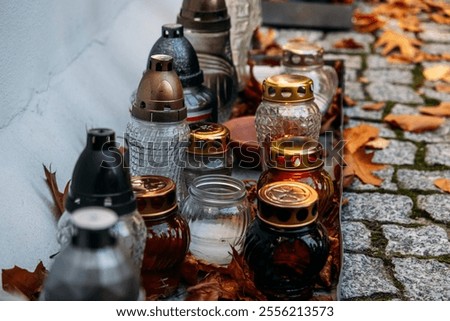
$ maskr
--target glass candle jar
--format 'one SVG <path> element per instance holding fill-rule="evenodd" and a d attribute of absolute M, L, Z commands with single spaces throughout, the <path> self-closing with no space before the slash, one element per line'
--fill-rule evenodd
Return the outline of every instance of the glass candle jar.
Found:
<path fill-rule="evenodd" d="M 271 300 L 306 300 L 311 297 L 315 280 L 327 260 L 329 249 L 329 241 L 326 231 L 321 224 L 317 222 L 318 213 L 317 208 L 317 193 L 308 185 L 297 182 L 276 182 L 264 186 L 258 192 L 258 211 L 257 216 L 247 230 L 244 249 L 244 256 L 250 268 L 254 273 L 255 286 Z"/>
<path fill-rule="evenodd" d="M 191 130 L 189 138 L 189 144 L 187 149 L 186 166 L 184 170 L 185 181 L 187 188 L 191 185 L 194 179 L 199 176 L 212 174 L 231 175 L 233 163 L 232 151 L 229 147 L 230 141 L 230 133 L 227 127 L 220 124 L 212 123 L 205 123 L 201 124 L 195 124 L 190 126 Z"/>
<path fill-rule="evenodd" d="M 319 220 L 326 216 L 331 208 L 334 191 L 334 186 L 333 181 L 329 173 L 324 169 L 323 152 L 322 146 L 318 141 L 304 137 L 293 136 L 278 139 L 272 142 L 270 146 L 270 157 L 267 163 L 268 168 L 260 175 L 257 186 L 260 189 L 267 184 L 278 181 L 295 181 L 305 183 L 314 188 L 318 195 L 318 200 Z"/>
<path fill-rule="evenodd" d="M 285 73 L 302 75 L 311 79 L 314 84 L 314 93 L 315 101 L 319 108 L 322 114 L 325 114 L 331 103 L 338 87 L 338 75 L 333 67 L 324 65 L 323 56 L 324 51 L 322 47 L 305 41 L 290 41 L 285 45 L 283 47 L 283 52 L 282 65 Z"/>
<path fill-rule="evenodd" d="M 225 175 L 205 175 L 195 179 L 189 189 L 189 194 L 183 205 L 182 214 L 188 222 L 191 234 L 190 252 L 198 258 L 215 264 L 224 265 L 228 264 L 231 260 L 231 245 L 239 252 L 242 250 L 244 234 L 251 218 L 246 189 L 242 181 Z"/>
<path fill-rule="evenodd" d="M 263 160 L 263 169 L 269 152 L 270 142 L 278 138 L 286 136 L 303 136 L 312 138 L 318 140 L 320 132 L 321 122 L 322 116 L 319 109 L 314 101 L 313 84 L 312 80 L 304 76 L 283 74 L 269 77 L 264 80 L 263 85 L 263 94 L 262 101 L 255 114 L 255 124 L 258 142 L 262 148 Z"/>
<path fill-rule="evenodd" d="M 180 266 L 186 255 L 189 247 L 190 239 L 189 227 L 184 218 L 180 216 L 176 196 L 176 188 L 174 183 L 171 179 L 160 176 L 140 176 L 132 178 L 132 183 L 137 202 L 138 210 L 144 220 L 147 230 L 147 236 L 146 243 L 141 271 L 142 280 L 145 291 L 148 298 L 156 296 L 166 297 L 173 293 L 178 287 L 180 279 Z"/>

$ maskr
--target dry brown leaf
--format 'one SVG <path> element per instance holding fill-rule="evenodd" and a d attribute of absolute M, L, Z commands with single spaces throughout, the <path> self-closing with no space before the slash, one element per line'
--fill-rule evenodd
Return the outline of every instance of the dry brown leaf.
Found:
<path fill-rule="evenodd" d="M 367 142 L 365 146 L 365 147 L 373 149 L 378 149 L 380 150 L 386 148 L 390 143 L 390 141 L 386 139 L 379 137 Z"/>
<path fill-rule="evenodd" d="M 432 116 L 418 115 L 410 115 L 400 114 L 398 115 L 390 114 L 384 118 L 384 121 L 390 124 L 398 127 L 406 131 L 418 133 L 426 131 L 434 130 L 440 127 L 444 122 L 444 118 Z"/>
<path fill-rule="evenodd" d="M 379 129 L 373 126 L 363 124 L 355 127 L 345 129 L 343 135 L 346 142 L 345 149 L 350 153 L 355 153 L 358 149 L 366 144 L 370 140 L 376 138 L 379 134 Z"/>
<path fill-rule="evenodd" d="M 380 186 L 383 180 L 376 176 L 371 172 L 383 169 L 386 165 L 372 163 L 372 159 L 375 153 L 366 153 L 365 148 L 359 148 L 356 152 L 352 154 L 348 153 L 345 154 L 345 162 L 349 171 L 353 171 L 354 175 L 356 175 L 362 182 L 366 184 L 370 184 L 376 186 Z"/>
<path fill-rule="evenodd" d="M 353 18 L 353 22 L 354 28 L 357 32 L 366 33 L 370 33 L 375 31 L 379 29 L 384 26 L 385 22 L 380 19 L 380 17 L 372 13 L 363 13 L 357 9 L 354 11 Z"/>
<path fill-rule="evenodd" d="M 48 272 L 41 261 L 36 267 L 34 271 L 30 272 L 26 270 L 19 267 L 15 266 L 11 269 L 2 269 L 2 285 L 4 290 L 12 294 L 20 294 L 24 295 L 27 299 L 32 300 L 37 300 L 42 289 L 43 283 L 46 277 Z"/>
<path fill-rule="evenodd" d="M 357 103 L 350 97 L 351 96 L 345 95 L 343 99 L 344 101 L 344 105 L 348 107 L 352 107 L 356 105 Z"/>
<path fill-rule="evenodd" d="M 435 90 L 442 93 L 450 93 L 450 84 L 438 84 L 435 86 Z"/>
<path fill-rule="evenodd" d="M 430 18 L 435 22 L 441 24 L 449 24 L 450 26 L 450 17 L 445 16 L 441 14 L 435 13 L 434 13 L 430 15 Z"/>
<path fill-rule="evenodd" d="M 366 84 L 370 82 L 368 78 L 366 77 L 359 77 L 358 81 L 361 83 Z"/>
<path fill-rule="evenodd" d="M 441 102 L 440 104 L 434 107 L 420 107 L 419 110 L 421 113 L 440 117 L 450 117 L 450 102 Z"/>
<path fill-rule="evenodd" d="M 418 14 L 421 10 L 425 10 L 427 7 L 423 4 L 416 0 L 389 0 L 385 3 L 381 4 L 374 8 L 374 13 L 383 15 L 391 17 L 398 19 L 407 16 L 414 15 Z"/>
<path fill-rule="evenodd" d="M 271 45 L 272 45 L 277 42 L 276 41 L 276 33 L 275 29 L 271 28 L 267 28 L 267 32 L 263 32 L 262 30 L 258 28 L 255 32 L 254 34 L 254 38 L 256 43 L 256 48 L 264 50 Z"/>
<path fill-rule="evenodd" d="M 47 184 L 50 189 L 53 198 L 58 211 L 55 215 L 58 220 L 65 210 L 65 200 L 69 190 L 70 181 L 66 184 L 63 194 L 59 191 L 57 182 L 56 177 L 56 172 L 51 172 L 51 167 L 49 170 L 44 164 L 43 166 Z"/>
<path fill-rule="evenodd" d="M 434 181 L 434 185 L 440 189 L 445 192 L 450 193 L 450 179 L 440 178 L 435 180 Z"/>
<path fill-rule="evenodd" d="M 423 70 L 423 74 L 425 78 L 426 79 L 432 81 L 436 81 L 444 79 L 446 76 L 450 75 L 450 66 L 446 65 L 439 64 L 431 67 L 428 67 Z"/>
<path fill-rule="evenodd" d="M 381 102 L 377 103 L 367 104 L 362 107 L 363 110 L 372 111 L 377 111 L 382 110 L 385 106 L 385 102 Z"/>
<path fill-rule="evenodd" d="M 334 43 L 333 46 L 334 48 L 349 49 L 357 49 L 364 48 L 364 46 L 360 43 L 356 42 L 353 38 L 344 38 Z"/>
<path fill-rule="evenodd" d="M 382 50 L 382 54 L 386 56 L 394 50 L 398 49 L 403 56 L 413 58 L 416 54 L 418 50 L 415 46 L 421 46 L 421 42 L 415 38 L 411 38 L 399 33 L 395 32 L 391 30 L 386 30 L 378 39 L 375 43 L 375 48 L 382 46 L 385 48 Z"/>

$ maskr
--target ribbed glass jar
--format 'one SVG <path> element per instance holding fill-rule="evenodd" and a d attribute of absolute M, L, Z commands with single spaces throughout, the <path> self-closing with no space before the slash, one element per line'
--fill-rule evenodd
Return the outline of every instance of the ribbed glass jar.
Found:
<path fill-rule="evenodd" d="M 270 183 L 280 181 L 295 181 L 305 183 L 312 187 L 318 194 L 319 220 L 321 221 L 323 217 L 326 217 L 332 206 L 332 201 L 334 194 L 334 186 L 333 181 L 329 173 L 324 169 L 323 152 L 322 144 L 310 138 L 292 136 L 290 137 L 280 138 L 272 142 L 270 148 L 270 158 L 267 164 L 269 168 L 260 175 L 257 186 L 258 190 Z"/>
<path fill-rule="evenodd" d="M 215 264 L 224 265 L 228 264 L 231 260 L 231 245 L 239 252 L 242 250 L 244 236 L 251 217 L 245 186 L 241 181 L 235 178 L 223 175 L 205 175 L 195 179 L 189 189 L 189 195 L 184 202 L 182 210 L 182 214 L 188 222 L 191 234 L 190 252 L 198 258 Z"/>
<path fill-rule="evenodd" d="M 258 215 L 247 230 L 244 249 L 244 256 L 250 268 L 254 273 L 255 286 L 271 300 L 307 300 L 312 296 L 314 284 L 328 257 L 329 247 L 329 241 L 325 228 L 317 220 L 317 193 L 308 185 L 296 182 L 277 182 L 266 185 L 258 191 Z"/>
<path fill-rule="evenodd" d="M 322 47 L 311 43 L 298 41 L 291 41 L 283 46 L 283 53 L 282 64 L 284 72 L 290 74 L 298 74 L 310 78 L 314 84 L 314 99 L 322 114 L 325 114 L 329 108 L 338 87 L 338 77 L 336 71 L 333 67 L 324 65 L 323 54 L 324 52 Z"/>
<path fill-rule="evenodd" d="M 147 236 L 141 272 L 142 281 L 146 294 L 147 298 L 166 297 L 172 294 L 178 287 L 180 280 L 180 267 L 187 253 L 190 242 L 190 234 L 188 225 L 184 218 L 180 215 L 177 203 L 176 194 L 176 188 L 174 183 L 170 178 L 159 176 L 140 176 L 132 178 L 132 183 L 138 206 L 138 210 L 143 217 L 147 230 Z"/>
<path fill-rule="evenodd" d="M 312 138 L 318 140 L 319 138 L 322 116 L 319 109 L 314 101 L 313 84 L 311 79 L 297 75 L 280 74 L 266 78 L 263 83 L 263 94 L 262 101 L 255 114 L 255 123 L 258 142 L 263 150 L 263 169 L 269 154 L 270 143 L 277 138 L 288 136 L 303 136 Z"/>

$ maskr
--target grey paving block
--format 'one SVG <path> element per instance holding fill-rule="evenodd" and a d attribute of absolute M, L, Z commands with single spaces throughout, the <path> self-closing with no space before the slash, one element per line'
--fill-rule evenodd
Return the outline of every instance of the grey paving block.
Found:
<path fill-rule="evenodd" d="M 365 34 L 354 32 L 331 32 L 326 35 L 324 40 L 319 41 L 318 43 L 323 46 L 324 50 L 327 52 L 352 53 L 370 53 L 370 46 L 375 40 L 374 36 L 370 34 Z M 338 49 L 333 46 L 335 42 L 345 39 L 349 39 L 347 38 L 351 38 L 355 41 L 363 45 L 363 48 L 357 49 Z"/>
<path fill-rule="evenodd" d="M 391 113 L 394 114 L 403 114 L 414 115 L 419 114 L 418 108 L 416 106 L 412 106 L 403 104 L 395 104 L 391 110 Z"/>
<path fill-rule="evenodd" d="M 360 254 L 348 254 L 344 254 L 342 282 L 341 287 L 341 295 L 342 299 L 350 299 L 360 297 L 369 296 L 375 294 L 397 294 L 399 291 L 394 285 L 391 279 L 387 273 L 381 259 L 375 258 Z"/>
<path fill-rule="evenodd" d="M 290 39 L 297 38 L 304 38 L 304 39 L 314 43 L 318 41 L 322 38 L 323 38 L 324 34 L 322 31 L 313 30 L 297 29 L 276 29 L 277 33 L 276 40 L 280 45 L 283 45 L 287 43 Z M 265 31 L 265 29 L 261 30 Z"/>
<path fill-rule="evenodd" d="M 417 147 L 413 143 L 409 142 L 400 141 L 391 139 L 389 144 L 385 149 L 375 151 L 375 154 L 372 160 L 375 163 L 383 164 L 402 165 L 410 165 L 414 164 L 415 156 L 417 151 Z"/>
<path fill-rule="evenodd" d="M 430 215 L 434 220 L 445 223 L 450 223 L 450 194 L 433 194 L 431 195 L 419 195 L 417 198 L 417 204 L 418 208 L 424 211 Z"/>
<path fill-rule="evenodd" d="M 360 222 L 344 221 L 342 224 L 343 246 L 344 250 L 359 251 L 370 249 L 371 243 L 371 234 L 370 230 L 366 228 L 364 224 Z"/>
<path fill-rule="evenodd" d="M 365 96 L 363 87 L 361 83 L 357 82 L 347 82 L 345 85 L 345 94 L 350 97 L 354 100 L 363 100 L 366 98 Z"/>
<path fill-rule="evenodd" d="M 428 42 L 450 43 L 450 30 L 446 30 L 442 28 L 427 27 L 426 29 L 425 27 L 423 32 L 419 33 L 418 37 L 422 40 Z M 439 26 L 438 24 L 435 25 Z"/>
<path fill-rule="evenodd" d="M 440 143 L 436 144 L 428 144 L 426 147 L 426 155 L 425 160 L 427 164 L 432 165 L 443 165 L 450 166 L 450 143 Z"/>
<path fill-rule="evenodd" d="M 437 91 L 431 88 L 423 87 L 420 89 L 421 93 L 430 98 L 436 99 L 442 101 L 450 101 L 450 94 L 449 94 L 442 92 Z"/>
<path fill-rule="evenodd" d="M 383 169 L 378 171 L 374 171 L 373 173 L 380 178 L 384 180 L 383 181 L 380 187 L 369 184 L 364 184 L 357 178 L 355 178 L 349 189 L 353 190 L 364 191 L 372 191 L 381 189 L 393 191 L 397 191 L 398 189 L 397 184 L 393 183 L 392 180 L 394 169 L 392 166 L 387 166 Z"/>
<path fill-rule="evenodd" d="M 362 75 L 367 78 L 371 82 L 376 82 L 385 81 L 391 83 L 411 85 L 413 81 L 412 72 L 408 70 L 394 69 L 382 69 L 379 68 L 375 69 L 366 69 Z"/>
<path fill-rule="evenodd" d="M 366 89 L 371 98 L 376 101 L 394 101 L 402 103 L 422 104 L 424 101 L 411 87 L 403 85 L 397 85 L 386 82 L 373 82 L 368 85 Z"/>
<path fill-rule="evenodd" d="M 411 70 L 415 68 L 414 64 L 401 64 L 391 63 L 387 61 L 386 57 L 378 55 L 369 55 L 367 58 L 367 64 L 368 68 L 373 69 L 388 69 L 392 70 L 396 69 L 405 70 Z"/>
<path fill-rule="evenodd" d="M 448 264 L 442 263 L 435 260 L 426 260 L 415 258 L 393 258 L 392 261 L 395 267 L 394 270 L 395 271 L 394 275 L 396 279 L 402 283 L 405 289 L 405 295 L 409 300 L 432 301 L 446 301 L 450 300 L 450 268 Z"/>
<path fill-rule="evenodd" d="M 333 54 L 327 53 L 324 55 L 324 59 L 331 60 L 344 60 L 344 64 L 345 66 L 346 72 L 350 69 L 361 69 L 362 65 L 362 57 L 359 55 L 353 55 L 337 54 Z"/>
<path fill-rule="evenodd" d="M 397 171 L 397 175 L 398 187 L 411 190 L 414 189 L 428 191 L 437 191 L 441 192 L 438 188 L 434 186 L 434 180 L 441 178 L 446 178 L 450 179 L 450 170 L 446 171 L 424 171 L 404 169 L 400 169 Z"/>
<path fill-rule="evenodd" d="M 346 192 L 343 197 L 349 200 L 348 204 L 343 207 L 342 212 L 342 220 L 369 220 L 382 222 L 401 223 L 414 223 L 415 221 L 410 218 L 413 205 L 413 201 L 408 196 L 400 195 L 396 195 L 377 193 L 356 193 Z"/>
<path fill-rule="evenodd" d="M 388 124 L 384 123 L 378 123 L 365 121 L 350 119 L 346 127 L 351 128 L 351 127 L 355 127 L 362 124 L 365 124 L 376 127 L 380 130 L 379 135 L 380 137 L 389 138 L 396 138 L 396 135 L 394 131 L 390 129 Z"/>
<path fill-rule="evenodd" d="M 359 101 L 358 100 L 357 105 L 350 107 L 344 109 L 344 111 L 345 115 L 351 118 L 356 118 L 372 120 L 381 120 L 383 110 L 377 111 L 364 110 L 362 107 L 366 105 L 375 103 L 376 102 L 364 101 Z"/>
<path fill-rule="evenodd" d="M 422 133 L 418 133 L 404 132 L 404 138 L 414 141 L 421 142 L 435 143 L 448 142 L 450 141 L 450 119 L 446 119 L 443 125 L 442 125 L 437 129 L 433 131 L 427 131 Z"/>
<path fill-rule="evenodd" d="M 445 44 L 443 43 L 430 43 L 422 45 L 421 50 L 425 52 L 430 54 L 434 54 L 438 55 L 439 54 L 446 53 L 450 52 L 450 43 Z"/>
<path fill-rule="evenodd" d="M 410 228 L 396 225 L 383 225 L 383 232 L 388 241 L 386 248 L 386 254 L 391 255 L 401 254 L 402 255 L 431 256 L 437 256 L 450 254 L 450 241 L 449 243 L 446 230 L 438 226 L 434 225 Z"/>

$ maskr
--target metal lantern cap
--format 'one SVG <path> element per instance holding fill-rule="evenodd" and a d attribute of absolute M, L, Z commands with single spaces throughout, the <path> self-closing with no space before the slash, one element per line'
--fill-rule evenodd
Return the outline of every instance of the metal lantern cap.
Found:
<path fill-rule="evenodd" d="M 177 122 L 186 119 L 187 115 L 187 110 L 184 103 L 184 97 L 182 85 L 176 73 L 173 69 L 173 59 L 171 56 L 162 54 L 151 55 L 149 66 L 149 70 L 145 71 L 138 88 L 135 101 L 132 107 L 131 112 L 133 116 L 139 119 L 152 122 Z"/>
<path fill-rule="evenodd" d="M 177 18 L 177 22 L 182 24 L 186 29 L 190 29 L 202 32 L 215 32 L 226 31 L 230 29 L 231 25 L 225 0 L 183 0 L 182 6 L 179 14 Z"/>
<path fill-rule="evenodd" d="M 314 99 L 313 88 L 313 81 L 309 78 L 301 75 L 285 74 L 279 74 L 281 75 L 276 75 L 266 78 L 263 82 L 263 100 L 274 102 L 287 103 L 300 102 L 312 100 Z"/>
<path fill-rule="evenodd" d="M 190 126 L 191 130 L 189 140 L 188 152 L 192 154 L 211 155 L 223 154 L 228 150 L 228 146 L 230 141 L 230 133 L 229 129 L 225 126 L 221 124 L 213 123 L 201 123 L 199 124 L 195 124 Z"/>
<path fill-rule="evenodd" d="M 264 185 L 258 192 L 258 217 L 264 222 L 270 225 L 280 228 L 296 228 L 308 225 L 316 221 L 318 216 L 317 201 L 318 203 L 318 194 L 313 188 L 306 184 L 298 182 L 284 181 L 280 181 Z"/>
<path fill-rule="evenodd" d="M 315 44 L 304 41 L 290 41 L 283 46 L 283 52 L 282 65 L 290 67 L 319 66 L 324 65 L 323 56 L 324 52 L 323 48 Z"/>
<path fill-rule="evenodd" d="M 145 176 L 138 176 L 132 177 L 131 181 L 134 193 L 136 198 L 138 211 L 144 217 L 155 217 L 163 215 L 177 208 L 176 185 L 172 179 L 162 176 L 149 175 Z"/>

